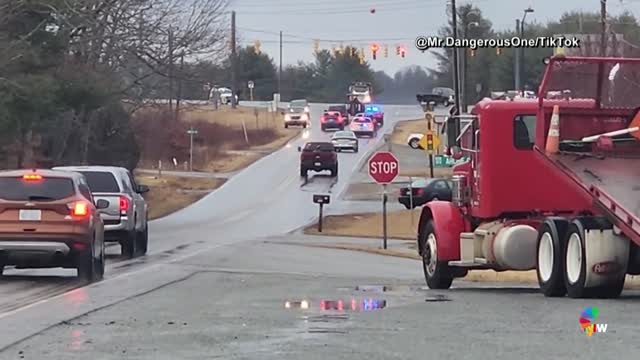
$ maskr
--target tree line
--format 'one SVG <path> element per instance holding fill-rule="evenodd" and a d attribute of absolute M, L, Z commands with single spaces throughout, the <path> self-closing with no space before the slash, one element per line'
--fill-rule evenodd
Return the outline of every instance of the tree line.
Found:
<path fill-rule="evenodd" d="M 500 54 L 497 49 L 481 48 L 472 53 L 470 50 L 459 52 L 466 60 L 466 66 L 464 86 L 461 85 L 467 104 L 471 104 L 484 97 L 490 96 L 491 91 L 513 90 L 515 82 L 515 48 L 501 49 Z M 570 12 L 562 14 L 559 19 L 545 24 L 527 21 L 524 27 L 524 38 L 548 37 L 564 34 L 594 34 L 598 44 L 601 31 L 601 19 L 599 13 L 579 12 Z M 609 56 L 640 56 L 639 47 L 633 44 L 640 44 L 640 28 L 637 18 L 629 12 L 624 12 L 617 16 L 609 16 L 607 20 L 608 25 L 607 40 Z M 471 39 L 508 38 L 522 35 L 515 29 L 499 31 L 494 29 L 491 22 L 485 17 L 480 9 L 470 4 L 458 7 L 457 13 L 459 37 Z M 522 74 L 521 83 L 525 89 L 536 91 L 544 69 L 543 58 L 553 55 L 554 48 L 526 48 L 521 62 Z M 451 87 L 453 82 L 452 67 L 453 51 L 438 49 L 430 52 L 438 59 L 437 67 L 430 72 L 435 85 Z M 580 56 L 599 56 L 599 47 L 583 43 L 578 51 Z M 450 22 L 439 30 L 439 36 L 452 36 L 452 22 Z"/>
<path fill-rule="evenodd" d="M 149 82 L 158 75 L 170 80 L 168 86 L 172 87 L 177 59 L 199 56 L 220 57 L 225 53 L 223 30 L 227 28 L 224 16 L 225 0 L 191 0 L 186 3 L 180 0 L 51 0 L 29 1 L 0 0 L 0 78 L 0 168 L 43 166 L 70 163 L 117 164 L 132 168 L 137 163 L 139 154 L 130 120 L 131 114 L 164 83 Z"/>

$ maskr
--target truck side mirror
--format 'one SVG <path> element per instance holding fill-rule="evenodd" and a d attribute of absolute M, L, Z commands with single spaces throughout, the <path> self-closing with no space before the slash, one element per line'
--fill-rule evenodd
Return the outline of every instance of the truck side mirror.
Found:
<path fill-rule="evenodd" d="M 450 148 L 451 156 L 454 160 L 458 160 L 462 158 L 463 156 L 463 154 L 459 146 L 453 146 Z"/>

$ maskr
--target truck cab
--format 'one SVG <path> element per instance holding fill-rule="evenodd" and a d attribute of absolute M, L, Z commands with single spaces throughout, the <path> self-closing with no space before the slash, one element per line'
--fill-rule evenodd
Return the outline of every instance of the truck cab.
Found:
<path fill-rule="evenodd" d="M 621 168 L 614 152 L 608 153 L 602 161 L 594 160 L 602 154 L 594 144 L 582 142 L 583 137 L 624 128 L 635 115 L 640 104 L 629 97 L 635 84 L 623 78 L 617 83 L 596 80 L 607 79 L 607 73 L 619 63 L 618 59 L 551 58 L 537 99 L 520 98 L 503 100 L 485 99 L 476 104 L 467 119 L 471 122 L 463 128 L 458 138 L 459 146 L 454 149 L 454 157 L 468 156 L 469 161 L 453 167 L 453 201 L 431 201 L 423 207 L 418 227 L 418 252 L 422 256 L 425 279 L 429 288 L 442 289 L 450 287 L 454 278 L 466 276 L 468 270 L 523 271 L 536 270 L 541 291 L 545 296 L 598 297 L 617 297 L 622 290 L 626 274 L 640 273 L 638 242 L 631 242 L 638 234 L 630 227 L 640 227 L 636 213 L 620 210 L 629 207 L 623 199 L 635 199 L 631 186 L 624 192 L 613 187 L 622 185 L 618 178 L 631 179 L 640 177 L 640 162 L 627 161 L 627 167 Z M 559 131 L 561 140 L 555 154 L 550 154 L 545 150 L 551 136 L 557 136 Z M 640 160 L 640 147 L 636 139 L 624 154 Z M 603 200 L 603 193 L 616 193 Z M 614 93 L 629 100 L 615 99 Z M 640 74 L 640 59 L 635 59 L 638 68 Z M 634 78 L 627 72 L 626 79 Z M 598 174 L 589 174 L 593 168 Z"/>

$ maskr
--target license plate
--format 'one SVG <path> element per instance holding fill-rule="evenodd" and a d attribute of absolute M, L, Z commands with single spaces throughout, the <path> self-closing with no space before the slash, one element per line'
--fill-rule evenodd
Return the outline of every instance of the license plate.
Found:
<path fill-rule="evenodd" d="M 315 162 L 314 165 L 317 166 L 321 166 L 321 162 Z"/>
<path fill-rule="evenodd" d="M 41 210 L 40 210 L 23 209 L 19 211 L 19 220 L 22 221 L 40 221 L 41 219 Z"/>

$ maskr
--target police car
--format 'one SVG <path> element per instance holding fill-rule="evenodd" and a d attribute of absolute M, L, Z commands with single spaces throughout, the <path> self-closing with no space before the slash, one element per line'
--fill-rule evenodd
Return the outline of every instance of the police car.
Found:
<path fill-rule="evenodd" d="M 368 136 L 373 138 L 377 136 L 377 127 L 375 124 L 374 120 L 369 117 L 364 116 L 364 114 L 359 114 L 354 117 L 349 126 L 351 131 L 355 133 L 356 136 Z"/>

